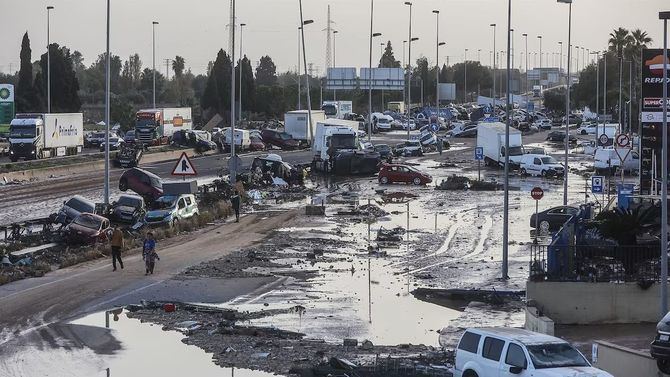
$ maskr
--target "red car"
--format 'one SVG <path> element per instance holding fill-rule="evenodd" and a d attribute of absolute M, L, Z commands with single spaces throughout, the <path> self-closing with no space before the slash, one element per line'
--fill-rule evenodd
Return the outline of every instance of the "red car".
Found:
<path fill-rule="evenodd" d="M 250 147 L 249 147 L 251 151 L 263 151 L 267 148 L 261 137 L 257 136 L 253 135 L 255 136 L 250 136 Z"/>
<path fill-rule="evenodd" d="M 67 238 L 68 244 L 94 244 L 100 242 L 105 242 L 110 239 L 112 230 L 109 220 L 101 216 L 89 213 L 82 213 L 74 219 L 75 220 L 65 228 L 65 233 Z"/>
<path fill-rule="evenodd" d="M 268 146 L 274 146 L 278 147 L 283 150 L 291 150 L 298 149 L 300 145 L 299 141 L 293 139 L 291 135 L 285 132 L 276 131 L 276 130 L 265 129 L 261 131 L 262 141 Z"/>
<path fill-rule="evenodd" d="M 420 171 L 413 167 L 399 164 L 383 164 L 379 173 L 379 184 L 404 183 L 411 183 L 415 185 L 425 185 L 432 182 L 432 177 L 429 175 Z"/>
<path fill-rule="evenodd" d="M 125 171 L 119 179 L 119 190 L 124 191 L 131 190 L 144 198 L 148 202 L 152 202 L 163 195 L 162 179 L 154 174 L 145 170 L 137 168 L 133 168 Z"/>

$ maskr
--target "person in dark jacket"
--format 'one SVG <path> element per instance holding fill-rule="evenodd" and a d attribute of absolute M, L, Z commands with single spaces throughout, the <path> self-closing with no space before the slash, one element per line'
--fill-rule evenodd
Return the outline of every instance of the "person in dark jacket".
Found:
<path fill-rule="evenodd" d="M 236 222 L 239 222 L 240 212 L 240 208 L 241 200 L 240 195 L 238 190 L 235 190 L 235 192 L 233 196 L 232 196 L 230 200 L 236 217 Z"/>

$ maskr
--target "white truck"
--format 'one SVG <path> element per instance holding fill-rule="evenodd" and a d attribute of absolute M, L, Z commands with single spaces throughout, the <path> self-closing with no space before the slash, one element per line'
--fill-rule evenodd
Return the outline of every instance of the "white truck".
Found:
<path fill-rule="evenodd" d="M 353 101 L 324 101 L 321 108 L 325 112 L 326 118 L 345 119 L 347 115 L 353 112 Z"/>
<path fill-rule="evenodd" d="M 332 166 L 331 159 L 338 152 L 345 150 L 358 150 L 359 146 L 357 134 L 358 126 L 358 122 L 335 119 L 328 119 L 317 123 L 316 128 L 314 144 L 312 145 L 313 159 L 313 166 L 318 170 L 328 172 Z"/>
<path fill-rule="evenodd" d="M 9 151 L 10 161 L 15 162 L 21 158 L 29 160 L 59 156 L 74 155 L 82 152 L 84 142 L 83 123 L 83 113 L 32 114 L 17 114 L 15 119 L 10 123 L 9 140 Z"/>
<path fill-rule="evenodd" d="M 247 130 L 239 129 L 235 129 L 234 136 L 235 147 L 239 150 L 245 151 L 249 149 L 251 145 L 250 136 L 250 132 Z M 231 143 L 231 134 L 232 130 L 229 128 L 224 131 L 224 143 L 229 146 Z"/>
<path fill-rule="evenodd" d="M 493 122 L 489 123 L 479 123 L 477 131 L 477 146 L 483 148 L 484 158 L 486 166 L 504 167 L 505 159 L 505 132 L 506 124 L 499 122 Z M 509 132 L 509 154 L 510 166 L 519 166 L 524 153 L 522 141 L 522 135 L 520 131 L 510 127 Z"/>
<path fill-rule="evenodd" d="M 155 145 L 168 144 L 170 137 L 178 130 L 189 130 L 193 129 L 191 108 L 163 108 L 161 109 L 147 109 L 139 110 L 136 114 L 136 122 L 135 126 L 136 140 L 145 145 Z"/>
<path fill-rule="evenodd" d="M 303 143 L 309 143 L 311 136 L 309 129 L 309 118 L 307 110 L 298 110 L 287 112 L 284 117 L 284 128 L 285 132 L 291 135 L 293 139 L 297 140 Z M 311 110 L 312 120 L 312 132 L 314 132 L 317 123 L 326 120 L 325 112 L 321 110 Z"/>

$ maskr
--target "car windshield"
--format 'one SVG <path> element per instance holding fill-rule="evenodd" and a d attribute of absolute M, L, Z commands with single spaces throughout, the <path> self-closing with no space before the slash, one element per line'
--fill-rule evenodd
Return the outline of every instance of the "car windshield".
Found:
<path fill-rule="evenodd" d="M 119 138 L 113 137 L 115 138 L 110 138 L 109 141 L 110 144 L 115 144 L 119 142 Z"/>
<path fill-rule="evenodd" d="M 105 137 L 105 133 L 103 132 L 97 132 L 93 133 L 91 137 L 94 138 L 103 138 Z"/>
<path fill-rule="evenodd" d="M 164 209 L 170 209 L 174 207 L 176 202 L 178 198 L 175 196 L 162 196 L 156 200 L 154 207 L 159 210 Z"/>
<path fill-rule="evenodd" d="M 390 149 L 391 148 L 387 145 L 383 144 L 379 145 L 376 145 L 375 148 L 376 151 L 389 151 Z"/>
<path fill-rule="evenodd" d="M 333 135 L 330 142 L 332 147 L 336 149 L 356 149 L 356 137 L 352 135 Z"/>
<path fill-rule="evenodd" d="M 521 146 L 517 146 L 515 147 L 510 147 L 509 150 L 510 153 L 508 154 L 511 156 L 521 156 L 525 153 L 523 153 L 523 149 Z"/>
<path fill-rule="evenodd" d="M 542 157 L 541 160 L 543 164 L 558 164 L 558 161 L 553 158 L 554 157 L 548 156 L 546 157 Z"/>
<path fill-rule="evenodd" d="M 589 365 L 583 356 L 573 347 L 567 343 L 555 343 L 551 344 L 528 345 L 527 348 L 533 363 L 536 369 L 556 368 L 567 367 L 588 367 Z"/>
<path fill-rule="evenodd" d="M 117 201 L 117 205 L 122 206 L 137 207 L 141 206 L 142 201 L 138 198 L 129 197 L 127 196 L 123 196 Z"/>
<path fill-rule="evenodd" d="M 325 105 L 323 106 L 322 107 L 322 111 L 323 110 L 326 116 L 333 116 L 337 114 L 337 107 L 333 105 Z"/>
<path fill-rule="evenodd" d="M 281 132 L 283 133 L 279 133 L 279 137 L 283 140 L 291 140 L 292 138 L 293 137 L 289 134 L 285 132 Z"/>
<path fill-rule="evenodd" d="M 95 208 L 88 204 L 76 198 L 73 198 L 66 202 L 66 206 L 75 210 L 81 213 L 82 212 L 93 212 Z"/>
<path fill-rule="evenodd" d="M 383 124 L 388 124 L 389 122 L 389 120 L 385 118 L 379 118 L 378 121 L 378 123 Z"/>
<path fill-rule="evenodd" d="M 101 220 L 93 216 L 89 215 L 79 215 L 74 221 L 74 223 L 83 227 L 84 227 L 97 230 L 100 229 L 101 225 Z"/>
<path fill-rule="evenodd" d="M 11 126 L 10 129 L 10 133 L 9 137 L 12 138 L 34 138 L 35 136 L 35 129 L 36 129 L 34 125 L 29 125 L 31 126 Z"/>

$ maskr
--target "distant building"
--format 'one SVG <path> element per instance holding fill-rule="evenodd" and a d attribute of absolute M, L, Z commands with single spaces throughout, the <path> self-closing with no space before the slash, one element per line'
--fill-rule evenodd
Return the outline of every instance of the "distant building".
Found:
<path fill-rule="evenodd" d="M 535 68 L 528 71 L 528 82 L 530 87 L 538 85 L 542 85 L 543 87 L 548 88 L 556 86 L 564 83 L 564 78 L 565 74 L 560 68 L 556 67 L 548 67 L 546 68 Z"/>

